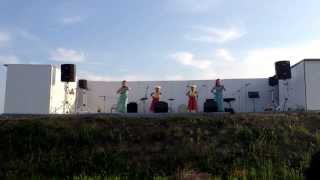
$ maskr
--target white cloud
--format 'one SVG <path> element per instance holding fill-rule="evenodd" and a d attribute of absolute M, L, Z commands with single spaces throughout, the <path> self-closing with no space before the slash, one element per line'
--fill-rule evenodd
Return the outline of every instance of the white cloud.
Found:
<path fill-rule="evenodd" d="M 223 60 L 233 62 L 235 61 L 235 59 L 227 49 L 221 49 L 223 48 L 219 49 L 216 50 L 216 54 L 217 58 L 221 58 Z"/>
<path fill-rule="evenodd" d="M 51 59 L 55 61 L 64 62 L 71 62 L 75 63 L 84 62 L 86 58 L 84 53 L 83 52 L 79 52 L 75 50 L 72 49 L 58 48 L 56 50 L 51 53 Z"/>
<path fill-rule="evenodd" d="M 249 51 L 246 57 L 242 63 L 243 65 L 243 74 L 246 74 L 247 76 L 260 77 L 266 77 L 274 74 L 274 62 L 281 60 L 290 60 L 292 65 L 304 59 L 313 58 L 320 58 L 320 53 L 319 49 L 320 45 L 320 40 L 314 40 L 316 41 L 311 41 L 288 46 L 286 47 L 271 48 L 255 49 Z"/>
<path fill-rule="evenodd" d="M 216 6 L 217 8 L 221 1 L 222 0 L 167 0 L 167 4 L 169 8 L 177 12 L 188 13 L 204 13 L 214 9 Z"/>
<path fill-rule="evenodd" d="M 4 32 L 0 32 L 0 47 L 2 47 L 7 46 L 10 41 L 11 41 L 11 37 L 10 34 Z"/>
<path fill-rule="evenodd" d="M 265 48 L 261 48 L 248 50 L 243 57 L 238 57 L 227 49 L 218 49 L 214 50 L 212 56 L 205 59 L 197 58 L 201 55 L 194 54 L 191 52 L 177 52 L 170 56 L 172 58 L 179 64 L 198 70 L 195 74 L 193 71 L 192 75 L 186 72 L 177 74 L 177 72 L 168 73 L 167 75 L 157 76 L 138 74 L 128 74 L 128 71 L 121 76 L 111 76 L 103 75 L 92 72 L 79 72 L 79 76 L 86 79 L 100 81 L 119 81 L 125 79 L 130 81 L 155 80 L 183 80 L 188 79 L 192 80 L 199 79 L 233 78 L 265 78 L 274 75 L 274 62 L 281 60 L 290 60 L 292 65 L 301 60 L 307 58 L 320 58 L 320 53 L 319 49 L 320 45 L 320 40 L 312 41 L 281 47 Z"/>
<path fill-rule="evenodd" d="M 265 48 L 253 49 L 248 51 L 244 57 L 240 57 L 236 60 L 230 52 L 226 49 L 222 50 L 220 49 L 216 50 L 214 55 L 209 59 L 211 63 L 207 68 L 200 71 L 191 79 L 204 79 L 227 78 L 266 78 L 274 75 L 275 71 L 274 62 L 282 60 L 290 60 L 292 65 L 304 59 L 313 58 L 320 58 L 320 53 L 319 49 L 320 45 L 320 39 L 315 41 L 311 41 L 288 46 L 286 47 Z M 193 58 L 195 56 L 190 52 L 188 56 Z"/>
<path fill-rule="evenodd" d="M 203 26 L 195 26 L 197 27 L 193 27 L 193 33 L 186 35 L 186 38 L 193 41 L 211 43 L 226 43 L 231 41 L 236 40 L 244 36 L 245 34 L 245 32 L 236 27 L 222 28 L 211 27 Z"/>
<path fill-rule="evenodd" d="M 16 64 L 20 62 L 19 58 L 14 55 L 0 55 L 0 64 Z"/>
<path fill-rule="evenodd" d="M 66 25 L 79 23 L 85 20 L 84 19 L 84 18 L 80 16 L 73 16 L 69 17 L 65 17 L 61 19 L 61 22 Z"/>
<path fill-rule="evenodd" d="M 20 28 L 16 30 L 18 31 L 17 32 L 22 38 L 33 41 L 40 41 L 40 38 L 36 36 L 36 35 L 32 33 L 27 30 Z"/>
<path fill-rule="evenodd" d="M 113 79 L 108 76 L 98 75 L 98 74 L 87 71 L 79 71 L 77 74 L 77 75 L 79 78 L 80 79 L 85 79 L 95 81 L 110 81 Z"/>
<path fill-rule="evenodd" d="M 122 81 L 120 80 L 134 81 L 151 80 L 150 77 L 150 76 L 137 75 L 133 75 L 127 74 L 120 76 L 113 76 L 103 75 L 93 72 L 85 71 L 81 71 L 81 69 L 78 73 L 78 77 L 81 79 L 85 79 L 95 81 Z"/>
<path fill-rule="evenodd" d="M 86 71 L 82 71 L 80 70 L 77 74 L 80 80 L 81 79 L 85 79 L 93 81 L 120 81 L 124 80 L 131 81 L 142 81 L 167 80 L 186 80 L 185 76 L 179 75 L 178 74 L 172 75 L 167 75 L 162 77 L 156 76 L 144 75 L 140 74 L 136 75 L 132 74 L 126 74 L 118 76 L 112 76 L 104 75 L 93 72 Z"/>
<path fill-rule="evenodd" d="M 193 54 L 189 52 L 179 52 L 172 55 L 170 56 L 179 63 L 183 65 L 190 66 L 200 69 L 206 69 L 210 67 L 211 63 L 211 61 L 210 60 L 202 59 L 195 58 L 194 54 Z"/>
<path fill-rule="evenodd" d="M 164 78 L 164 80 L 185 80 L 186 76 L 178 75 L 180 74 L 177 74 L 173 75 L 166 75 Z"/>

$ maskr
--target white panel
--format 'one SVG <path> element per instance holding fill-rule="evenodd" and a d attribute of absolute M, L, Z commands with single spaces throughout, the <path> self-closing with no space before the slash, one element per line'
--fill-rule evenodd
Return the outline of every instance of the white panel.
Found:
<path fill-rule="evenodd" d="M 0 68 L 0 113 L 1 115 L 4 111 L 4 104 L 5 94 L 5 90 L 6 74 L 6 67 L 2 66 Z"/>
<path fill-rule="evenodd" d="M 320 60 L 316 61 L 317 60 L 313 60 L 311 61 L 306 61 L 306 69 L 307 93 L 307 106 L 308 110 L 312 110 L 312 111 L 316 110 L 320 110 Z"/>
<path fill-rule="evenodd" d="M 197 81 L 169 81 L 127 82 L 130 89 L 129 96 L 129 102 L 138 102 L 139 112 L 143 112 L 143 105 L 139 99 L 145 96 L 146 87 L 150 87 L 147 93 L 148 98 L 154 86 L 159 85 L 162 87 L 162 100 L 168 102 L 168 99 L 172 98 L 176 99 L 172 105 L 175 112 L 177 112 L 179 106 L 187 103 L 188 99 L 186 95 L 187 89 L 187 85 L 194 84 L 198 86 L 199 98 L 199 108 L 202 112 L 204 101 L 208 98 L 214 98 L 210 91 L 215 81 L 205 80 L 201 80 Z M 233 108 L 239 112 L 253 111 L 253 102 L 248 98 L 247 91 L 259 91 L 261 98 L 256 100 L 256 111 L 262 112 L 271 102 L 271 94 L 267 79 L 228 79 L 223 81 L 226 88 L 226 91 L 224 97 L 233 97 L 237 99 L 237 101 L 233 103 Z M 117 99 L 116 91 L 120 86 L 122 82 L 103 82 L 89 81 L 88 84 L 89 91 L 88 92 L 88 105 L 91 112 L 96 112 L 100 109 L 104 112 L 111 112 L 111 108 L 116 105 Z M 151 101 L 149 97 L 147 104 L 147 112 Z"/>
<path fill-rule="evenodd" d="M 51 85 L 50 104 L 50 113 L 53 114 L 63 114 L 64 112 L 65 91 L 65 83 L 61 81 L 61 69 L 55 66 L 52 66 L 51 76 L 52 74 Z M 76 82 L 69 82 L 68 84 L 69 90 L 73 90 L 74 94 L 68 94 L 68 102 L 70 105 L 70 109 L 72 113 L 75 109 L 76 86 Z"/>
<path fill-rule="evenodd" d="M 286 81 L 280 80 L 279 83 L 279 92 L 280 106 L 283 111 L 284 107 L 287 110 L 294 110 L 292 111 L 306 109 L 305 82 L 305 62 L 302 62 L 292 67 L 291 71 L 292 73 L 292 79 Z M 285 98 L 289 99 L 288 100 L 286 104 L 285 103 Z"/>
<path fill-rule="evenodd" d="M 8 65 L 7 70 L 6 92 L 5 101 L 5 113 L 24 114 L 49 114 L 49 100 L 51 72 L 51 65 Z"/>

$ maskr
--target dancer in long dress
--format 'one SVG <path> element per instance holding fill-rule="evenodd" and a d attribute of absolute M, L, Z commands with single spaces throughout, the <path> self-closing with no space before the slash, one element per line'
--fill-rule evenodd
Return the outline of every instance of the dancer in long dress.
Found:
<path fill-rule="evenodd" d="M 215 99 L 217 103 L 218 109 L 219 112 L 223 112 L 225 111 L 224 107 L 224 103 L 223 92 L 224 91 L 226 90 L 224 86 L 222 84 L 220 79 L 217 79 L 215 83 L 215 85 L 211 91 L 214 95 L 214 99 Z"/>
<path fill-rule="evenodd" d="M 160 86 L 156 86 L 155 89 L 155 91 L 151 93 L 152 100 L 150 108 L 150 112 L 155 112 L 155 108 L 156 102 L 157 104 L 160 100 L 161 94 L 160 90 L 161 88 Z"/>
<path fill-rule="evenodd" d="M 117 105 L 117 111 L 121 113 L 125 113 L 127 112 L 128 96 L 129 89 L 127 85 L 127 81 L 123 80 L 125 81 L 122 81 L 122 86 L 117 90 L 117 94 L 119 94 Z"/>
<path fill-rule="evenodd" d="M 186 95 L 189 97 L 188 104 L 188 111 L 191 112 L 197 112 L 198 110 L 198 106 L 197 102 L 198 96 L 198 92 L 196 90 L 196 85 L 192 85 L 191 87 L 190 85 L 190 90 L 188 91 Z"/>

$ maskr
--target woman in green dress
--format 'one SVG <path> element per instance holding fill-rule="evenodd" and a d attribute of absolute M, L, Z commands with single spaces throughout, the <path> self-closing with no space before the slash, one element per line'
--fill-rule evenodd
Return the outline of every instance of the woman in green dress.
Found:
<path fill-rule="evenodd" d="M 126 113 L 127 111 L 128 97 L 128 93 L 129 89 L 127 85 L 127 81 L 123 80 L 125 81 L 122 81 L 122 86 L 117 90 L 117 94 L 119 94 L 117 105 L 117 111 L 121 113 Z"/>
<path fill-rule="evenodd" d="M 211 91 L 214 95 L 214 99 L 215 99 L 217 103 L 218 109 L 219 112 L 223 112 L 225 111 L 224 108 L 224 104 L 223 91 L 225 91 L 226 90 L 224 86 L 222 84 L 220 79 L 217 79 L 215 83 L 215 85 Z"/>

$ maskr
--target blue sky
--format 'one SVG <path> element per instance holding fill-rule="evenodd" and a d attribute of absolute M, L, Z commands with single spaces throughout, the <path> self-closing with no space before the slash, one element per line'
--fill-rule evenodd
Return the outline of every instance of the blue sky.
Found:
<path fill-rule="evenodd" d="M 305 58 L 315 58 L 320 57 L 320 25 L 318 9 L 320 5 L 320 0 L 271 0 L 265 1 L 243 0 L 162 0 L 155 1 L 145 0 L 34 0 L 23 1 L 19 0 L 0 0 L 0 64 L 9 63 L 35 63 L 46 64 L 77 63 L 78 76 L 94 80 L 166 80 L 199 79 L 256 77 L 269 77 L 274 72 L 273 63 L 278 60 L 287 59 L 293 63 Z M 0 67 L 0 102 L 3 101 L 5 74 L 5 67 Z M 2 108 L 2 103 L 0 103 L 0 113 Z"/>

